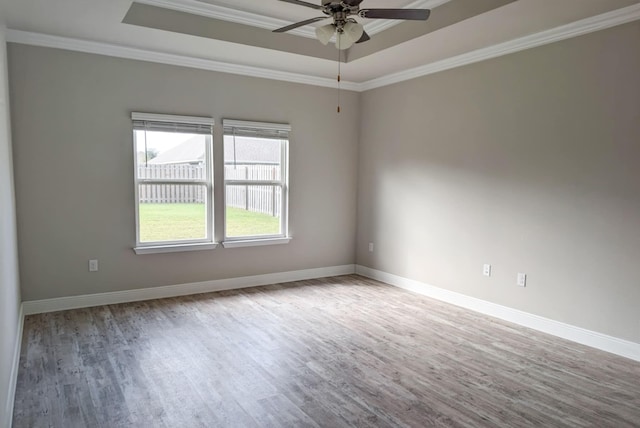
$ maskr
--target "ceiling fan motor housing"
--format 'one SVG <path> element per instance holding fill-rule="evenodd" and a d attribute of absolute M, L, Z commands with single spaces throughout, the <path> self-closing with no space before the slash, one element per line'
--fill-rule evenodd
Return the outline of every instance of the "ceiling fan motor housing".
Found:
<path fill-rule="evenodd" d="M 322 6 L 325 6 L 333 3 L 336 4 L 342 4 L 353 7 L 354 6 L 358 6 L 361 2 L 362 4 L 362 0 L 341 0 L 343 1 L 337 0 L 322 0 Z"/>
<path fill-rule="evenodd" d="M 333 23 L 322 26 L 316 28 L 316 35 L 321 42 L 326 45 L 336 31 L 339 36 L 337 45 L 339 49 L 347 49 L 354 43 L 361 43 L 371 39 L 364 30 L 363 25 L 358 23 L 352 16 L 363 18 L 383 19 L 418 20 L 424 21 L 428 19 L 431 10 L 425 9 L 361 9 L 360 5 L 364 0 L 321 0 L 321 5 L 304 0 L 279 0 L 285 2 L 295 4 L 322 11 L 328 18 L 332 19 Z M 309 25 L 327 19 L 320 16 L 273 30 L 278 33 L 286 32 L 302 26 Z M 344 39 L 344 43 L 340 43 Z"/>
<path fill-rule="evenodd" d="M 328 0 L 322 0 L 323 13 L 333 16 L 337 13 L 343 13 L 347 15 L 356 14 L 359 12 L 359 2 L 350 1 Z"/>

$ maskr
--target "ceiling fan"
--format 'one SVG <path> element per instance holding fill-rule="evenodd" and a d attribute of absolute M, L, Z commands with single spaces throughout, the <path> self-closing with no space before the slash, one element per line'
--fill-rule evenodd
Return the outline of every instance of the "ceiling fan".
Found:
<path fill-rule="evenodd" d="M 279 0 L 285 2 L 299 5 L 322 11 L 327 16 L 319 16 L 274 30 L 277 33 L 281 33 L 326 19 L 333 18 L 332 23 L 316 28 L 316 35 L 319 41 L 326 46 L 336 33 L 336 47 L 340 50 L 348 49 L 355 43 L 361 43 L 371 39 L 364 30 L 363 26 L 352 17 L 357 16 L 361 18 L 376 19 L 417 20 L 426 21 L 430 15 L 430 10 L 426 9 L 364 9 L 359 7 L 363 0 L 322 0 L 320 5 L 300 0 Z"/>

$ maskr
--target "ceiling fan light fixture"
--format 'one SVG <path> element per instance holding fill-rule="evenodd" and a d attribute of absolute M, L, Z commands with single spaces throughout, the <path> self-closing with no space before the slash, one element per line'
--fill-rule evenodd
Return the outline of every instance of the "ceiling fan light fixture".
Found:
<path fill-rule="evenodd" d="M 356 22 L 347 22 L 344 26 L 344 33 L 348 34 L 350 38 L 354 43 L 360 39 L 364 33 L 364 29 L 363 25 Z"/>
<path fill-rule="evenodd" d="M 364 30 L 363 26 L 361 24 L 354 22 L 347 22 L 344 26 L 342 32 L 338 32 L 337 37 L 336 43 L 336 47 L 341 50 L 349 49 L 355 43 L 362 37 Z"/>
<path fill-rule="evenodd" d="M 332 24 L 328 24 L 323 26 L 317 27 L 315 31 L 317 38 L 323 45 L 327 45 L 333 36 L 335 32 L 335 26 Z"/>
<path fill-rule="evenodd" d="M 337 33 L 336 38 L 335 47 L 340 50 L 346 50 L 350 48 L 354 43 L 350 41 L 350 39 L 342 33 Z"/>

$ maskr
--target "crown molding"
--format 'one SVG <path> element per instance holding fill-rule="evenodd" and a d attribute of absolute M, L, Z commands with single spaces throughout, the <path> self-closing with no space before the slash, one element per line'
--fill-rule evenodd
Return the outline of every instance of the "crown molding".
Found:
<path fill-rule="evenodd" d="M 139 3 L 163 8 L 207 17 L 215 19 L 247 25 L 269 30 L 273 30 L 290 24 L 290 21 L 275 18 L 222 6 L 211 4 L 196 0 L 134 0 Z M 401 23 L 403 21 L 393 20 L 376 20 L 363 24 L 365 30 L 369 35 L 374 35 Z M 406 6 L 406 8 L 427 8 L 432 9 L 451 0 L 417 0 Z M 315 29 L 313 27 L 305 26 L 290 31 L 287 33 L 309 38 L 316 39 Z"/>
<path fill-rule="evenodd" d="M 269 30 L 273 30 L 291 24 L 290 21 L 275 18 L 216 5 L 195 0 L 135 0 L 135 2 L 148 5 L 192 14 L 220 20 L 242 24 Z M 315 39 L 316 37 L 314 28 L 309 27 L 303 27 L 288 31 L 287 33 Z"/>
<path fill-rule="evenodd" d="M 463 66 L 548 44 L 602 30 L 634 21 L 640 19 L 640 3 L 581 20 L 537 33 L 466 53 L 428 64 L 367 81 L 361 84 L 359 90 L 364 91 L 369 90 Z"/>
<path fill-rule="evenodd" d="M 335 79 L 307 75 L 264 68 L 221 62 L 212 60 L 146 50 L 118 45 L 36 33 L 8 29 L 6 35 L 7 42 L 9 42 L 95 54 L 179 66 L 238 75 L 325 87 L 336 88 L 336 83 Z M 343 80 L 340 87 L 345 90 L 360 91 L 360 84 Z"/>
<path fill-rule="evenodd" d="M 630 6 L 523 37 L 442 60 L 360 83 L 343 81 L 340 86 L 346 90 L 361 92 L 389 85 L 517 52 L 617 26 L 640 19 L 640 3 Z M 337 82 L 333 79 L 250 66 L 227 63 L 212 60 L 153 51 L 99 42 L 7 29 L 6 34 L 7 42 L 62 49 L 96 54 L 193 68 L 206 70 L 331 88 L 335 88 Z"/>

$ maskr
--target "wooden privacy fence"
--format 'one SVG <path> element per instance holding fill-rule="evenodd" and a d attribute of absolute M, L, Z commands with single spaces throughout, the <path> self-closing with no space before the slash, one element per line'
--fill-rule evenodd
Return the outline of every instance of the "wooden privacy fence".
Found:
<path fill-rule="evenodd" d="M 227 207 L 231 207 L 244 209 L 253 212 L 268 214 L 280 218 L 281 212 L 282 192 L 280 186 L 270 185 L 245 185 L 237 184 L 226 186 L 226 203 Z M 225 164 L 225 176 L 226 180 L 277 181 L 281 179 L 281 170 L 279 164 L 269 163 L 232 163 L 230 162 Z"/>
<path fill-rule="evenodd" d="M 226 186 L 226 206 L 271 215 L 277 217 L 281 216 L 282 193 L 280 186 L 268 185 L 247 185 L 240 184 Z M 177 184 L 140 184 L 138 194 L 140 203 L 204 203 L 206 199 L 206 186 L 195 184 Z M 138 178 L 153 180 L 202 180 L 206 178 L 204 164 L 147 164 L 138 165 Z M 225 164 L 225 179 L 230 180 L 265 180 L 272 181 L 281 179 L 279 164 L 237 163 L 235 164 Z"/>
<path fill-rule="evenodd" d="M 233 186 L 227 186 L 226 193 L 226 203 L 227 207 L 231 207 L 243 209 L 253 212 L 268 214 L 276 217 L 280 217 L 281 207 L 281 190 L 279 186 L 268 185 L 260 186 L 235 185 Z"/>
<path fill-rule="evenodd" d="M 140 184 L 138 191 L 138 195 L 140 203 L 204 203 L 206 200 L 206 186 L 193 184 L 180 184 Z M 205 169 L 203 164 L 142 164 L 138 166 L 138 179 L 161 180 L 202 180 L 206 178 Z"/>

